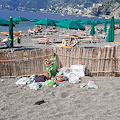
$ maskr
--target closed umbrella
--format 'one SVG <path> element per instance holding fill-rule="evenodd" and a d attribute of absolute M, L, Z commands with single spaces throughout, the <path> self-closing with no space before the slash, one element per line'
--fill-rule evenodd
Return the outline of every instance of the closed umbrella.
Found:
<path fill-rule="evenodd" d="M 107 22 L 105 20 L 104 25 L 103 33 L 104 32 L 108 31 L 107 30 Z"/>
<path fill-rule="evenodd" d="M 3 26 L 9 26 L 9 22 L 8 21 L 4 19 L 0 19 L 0 25 Z"/>
<path fill-rule="evenodd" d="M 95 34 L 95 31 L 94 22 L 93 20 L 90 33 L 91 35 Z"/>
<path fill-rule="evenodd" d="M 34 24 L 37 25 L 41 25 L 50 26 L 54 26 L 55 24 L 55 22 L 53 20 L 49 19 L 42 19 L 38 21 Z"/>
<path fill-rule="evenodd" d="M 6 45 L 10 48 L 13 47 L 13 19 L 14 18 L 10 17 L 9 28 L 9 43 Z"/>
<path fill-rule="evenodd" d="M 62 28 L 68 29 L 72 29 L 79 30 L 77 29 L 81 30 L 85 30 L 85 27 L 79 23 L 72 21 L 64 21 L 62 22 L 56 24 L 56 25 Z"/>
<path fill-rule="evenodd" d="M 120 30 L 120 20 L 119 23 L 119 27 L 118 27 Z"/>
<path fill-rule="evenodd" d="M 114 40 L 114 17 L 112 17 L 110 21 L 110 27 L 108 32 L 108 36 L 107 37 L 106 42 L 113 42 Z"/>

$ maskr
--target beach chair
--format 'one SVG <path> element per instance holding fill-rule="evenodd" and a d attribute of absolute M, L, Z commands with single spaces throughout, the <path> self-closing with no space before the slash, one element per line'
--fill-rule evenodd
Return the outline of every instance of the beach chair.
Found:
<path fill-rule="evenodd" d="M 29 36 L 30 35 L 35 33 L 35 31 L 33 29 L 29 28 L 28 31 Z"/>
<path fill-rule="evenodd" d="M 7 46 L 7 43 L 10 41 L 8 40 L 10 39 L 6 38 L 1 41 L 0 42 L 0 46 Z"/>
<path fill-rule="evenodd" d="M 85 42 L 94 43 L 99 42 L 98 38 L 91 37 L 87 37 L 79 40 L 81 41 L 79 42 Z"/>
<path fill-rule="evenodd" d="M 41 38 L 35 38 L 30 40 L 35 41 L 39 44 L 40 43 L 50 44 L 48 43 L 52 42 L 53 44 L 53 40 L 50 38 L 45 37 Z"/>
<path fill-rule="evenodd" d="M 79 41 L 78 41 L 75 43 L 71 44 L 67 46 L 66 47 L 63 43 L 59 43 L 57 44 L 53 43 L 53 47 L 62 47 L 67 48 L 71 48 L 79 44 Z"/>
<path fill-rule="evenodd" d="M 7 43 L 0 43 L 0 46 L 4 47 L 2 46 L 7 46 Z"/>
<path fill-rule="evenodd" d="M 120 41 L 117 41 L 112 44 L 119 45 L 120 45 Z"/>

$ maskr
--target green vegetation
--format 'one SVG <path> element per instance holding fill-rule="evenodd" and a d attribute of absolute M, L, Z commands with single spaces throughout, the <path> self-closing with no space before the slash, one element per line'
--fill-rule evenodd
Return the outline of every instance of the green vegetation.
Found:
<path fill-rule="evenodd" d="M 102 4 L 106 6 L 111 6 L 111 5 L 116 3 L 120 3 L 120 0 L 105 0 Z"/>

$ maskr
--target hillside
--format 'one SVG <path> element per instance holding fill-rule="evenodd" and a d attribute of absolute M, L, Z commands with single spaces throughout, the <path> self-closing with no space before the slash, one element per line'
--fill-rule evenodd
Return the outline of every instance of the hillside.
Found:
<path fill-rule="evenodd" d="M 41 12 L 56 13 L 65 14 L 80 15 L 84 15 L 101 16 L 106 16 L 114 14 L 118 17 L 120 17 L 119 16 L 120 0 L 33 0 L 35 1 L 31 0 L 0 0 L 0 9 L 8 9 L 18 11 L 22 11 L 37 12 Z M 117 10 L 117 14 L 116 12 Z"/>

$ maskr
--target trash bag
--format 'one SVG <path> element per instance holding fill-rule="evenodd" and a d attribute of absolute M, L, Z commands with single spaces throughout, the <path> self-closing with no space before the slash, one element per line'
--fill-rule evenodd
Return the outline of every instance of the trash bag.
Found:
<path fill-rule="evenodd" d="M 74 74 L 75 73 L 70 73 L 69 76 L 69 82 L 72 83 L 79 83 L 79 77 Z"/>
<path fill-rule="evenodd" d="M 29 81 L 30 83 L 30 78 L 24 77 L 22 78 L 20 78 L 16 83 L 16 85 L 24 85 L 28 83 Z"/>
<path fill-rule="evenodd" d="M 28 85 L 30 89 L 38 90 L 37 89 L 39 88 L 39 84 L 38 83 L 34 83 L 33 81 L 33 83 Z"/>
<path fill-rule="evenodd" d="M 47 79 L 47 77 L 43 75 L 39 76 L 40 75 L 35 75 L 35 80 L 34 78 L 35 82 L 45 82 Z"/>
<path fill-rule="evenodd" d="M 79 77 L 84 77 L 85 75 L 85 65 L 71 65 L 70 69 L 72 70 L 70 71 Z"/>
<path fill-rule="evenodd" d="M 69 78 L 70 68 L 68 67 L 61 67 L 63 68 L 59 69 L 58 70 L 57 76 L 64 75 L 64 77 L 65 77 Z"/>
<path fill-rule="evenodd" d="M 89 81 L 87 85 L 88 85 L 88 89 L 98 89 L 98 86 L 93 82 L 95 81 Z"/>

